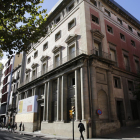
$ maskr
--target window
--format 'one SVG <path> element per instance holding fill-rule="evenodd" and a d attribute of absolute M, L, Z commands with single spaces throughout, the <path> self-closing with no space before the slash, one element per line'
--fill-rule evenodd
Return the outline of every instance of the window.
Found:
<path fill-rule="evenodd" d="M 72 29 L 76 24 L 76 19 L 74 18 L 73 20 L 68 23 L 68 30 Z"/>
<path fill-rule="evenodd" d="M 60 56 L 58 55 L 56 56 L 55 57 L 55 67 L 59 66 L 60 64 Z"/>
<path fill-rule="evenodd" d="M 97 17 L 93 15 L 92 16 L 92 21 L 98 24 L 99 24 L 99 21 Z"/>
<path fill-rule="evenodd" d="M 135 43 L 132 39 L 131 41 L 131 45 L 135 47 Z"/>
<path fill-rule="evenodd" d="M 74 1 L 68 8 L 69 13 L 74 7 Z"/>
<path fill-rule="evenodd" d="M 43 51 L 45 51 L 48 47 L 48 42 L 46 42 L 43 46 Z"/>
<path fill-rule="evenodd" d="M 122 25 L 122 19 L 121 21 L 118 17 L 117 19 L 119 24 Z"/>
<path fill-rule="evenodd" d="M 139 62 L 138 60 L 135 60 L 135 64 L 137 73 L 140 73 Z"/>
<path fill-rule="evenodd" d="M 73 45 L 69 47 L 69 59 L 73 59 L 75 56 L 75 44 L 73 44 Z"/>
<path fill-rule="evenodd" d="M 29 75 L 27 73 L 26 77 L 26 81 L 30 80 L 29 79 Z"/>
<path fill-rule="evenodd" d="M 134 86 L 132 81 L 128 81 L 128 90 L 130 91 L 134 91 Z"/>
<path fill-rule="evenodd" d="M 127 71 L 130 71 L 129 60 L 128 61 L 128 56 L 124 55 L 124 61 L 125 67 Z"/>
<path fill-rule="evenodd" d="M 46 72 L 46 64 L 47 63 L 43 64 L 42 69 L 42 73 L 45 74 Z"/>
<path fill-rule="evenodd" d="M 90 2 L 94 4 L 96 7 L 97 5 L 97 4 L 96 0 L 90 0 Z"/>
<path fill-rule="evenodd" d="M 110 18 L 111 15 L 109 11 L 105 9 L 105 15 L 109 16 Z"/>
<path fill-rule="evenodd" d="M 55 36 L 55 41 L 56 41 L 61 38 L 61 31 L 59 31 Z"/>
<path fill-rule="evenodd" d="M 28 65 L 31 61 L 31 57 L 29 57 L 27 61 Z"/>
<path fill-rule="evenodd" d="M 112 27 L 111 27 L 107 25 L 107 31 L 111 33 L 113 33 L 113 31 Z"/>
<path fill-rule="evenodd" d="M 131 28 L 128 24 L 128 28 L 132 33 L 132 26 Z"/>
<path fill-rule="evenodd" d="M 110 49 L 111 59 L 111 60 L 116 61 L 116 54 L 115 50 Z"/>
<path fill-rule="evenodd" d="M 116 77 L 114 77 L 114 87 L 117 88 L 121 88 L 120 78 Z"/>
<path fill-rule="evenodd" d="M 120 33 L 120 37 L 124 42 L 125 40 L 125 36 L 124 35 Z"/>
<path fill-rule="evenodd" d="M 71 83 L 73 87 L 75 84 L 75 78 L 72 78 L 71 81 L 73 83 Z"/>
<path fill-rule="evenodd" d="M 60 16 L 56 18 L 55 23 L 57 24 L 60 20 Z"/>
<path fill-rule="evenodd" d="M 36 71 L 34 70 L 33 69 L 32 75 L 32 79 L 35 79 L 36 75 Z"/>
<path fill-rule="evenodd" d="M 137 33 L 140 38 L 140 33 L 138 31 Z"/>
<path fill-rule="evenodd" d="M 36 58 L 38 56 L 38 52 L 37 50 L 34 54 L 34 58 Z"/>
<path fill-rule="evenodd" d="M 99 43 L 95 41 L 94 42 L 94 48 L 95 52 L 94 52 L 96 56 L 99 56 Z"/>

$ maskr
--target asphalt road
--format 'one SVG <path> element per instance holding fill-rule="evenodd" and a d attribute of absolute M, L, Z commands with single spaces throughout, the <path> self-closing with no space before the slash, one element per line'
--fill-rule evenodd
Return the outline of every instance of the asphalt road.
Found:
<path fill-rule="evenodd" d="M 23 135 L 16 133 L 9 132 L 5 131 L 0 131 L 0 140 L 58 140 L 56 139 L 47 138 L 41 137 L 43 138 L 39 137 L 35 137 L 31 136 Z"/>

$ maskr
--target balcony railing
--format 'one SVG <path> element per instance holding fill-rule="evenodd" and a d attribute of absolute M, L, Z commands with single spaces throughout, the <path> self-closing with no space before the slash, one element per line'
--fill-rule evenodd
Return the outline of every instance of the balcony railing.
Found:
<path fill-rule="evenodd" d="M 79 49 L 75 51 L 69 55 L 63 58 L 61 59 L 63 60 L 57 61 L 53 64 L 49 66 L 48 65 L 48 69 L 47 67 L 46 69 L 41 71 L 37 73 L 33 76 L 32 77 L 27 79 L 22 83 L 21 82 L 20 87 L 34 80 L 39 77 L 52 70 L 65 63 L 82 54 L 87 54 L 86 51 L 80 50 Z"/>
<path fill-rule="evenodd" d="M 100 57 L 111 60 L 111 54 L 109 54 L 105 52 L 101 51 L 98 49 L 93 49 L 92 51 L 91 49 L 91 54 L 93 54 Z"/>

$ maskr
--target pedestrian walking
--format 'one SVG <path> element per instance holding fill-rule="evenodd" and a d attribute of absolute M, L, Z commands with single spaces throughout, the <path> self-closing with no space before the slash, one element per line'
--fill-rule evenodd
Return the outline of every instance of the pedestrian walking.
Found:
<path fill-rule="evenodd" d="M 11 129 L 11 132 L 15 133 L 14 132 L 15 126 L 13 122 Z"/>
<path fill-rule="evenodd" d="M 18 130 L 21 131 L 22 123 L 22 121 L 19 126 L 20 129 Z"/>
<path fill-rule="evenodd" d="M 12 124 L 8 123 L 8 131 L 10 131 L 11 125 Z"/>
<path fill-rule="evenodd" d="M 80 136 L 80 140 L 81 140 L 82 137 L 82 140 L 84 140 L 83 134 L 82 134 L 84 130 L 85 132 L 85 128 L 83 122 L 82 124 L 80 119 L 80 123 L 78 125 L 79 130 L 81 135 Z"/>
<path fill-rule="evenodd" d="M 16 131 L 17 129 L 17 123 L 15 121 L 15 125 L 14 123 L 15 126 Z"/>

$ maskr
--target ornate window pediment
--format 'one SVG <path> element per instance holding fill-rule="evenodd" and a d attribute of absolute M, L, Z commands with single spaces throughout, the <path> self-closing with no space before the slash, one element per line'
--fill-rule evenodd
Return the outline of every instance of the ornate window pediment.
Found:
<path fill-rule="evenodd" d="M 32 70 L 28 68 L 29 69 L 26 69 L 25 73 L 28 73 Z"/>
<path fill-rule="evenodd" d="M 56 46 L 55 46 L 52 51 L 54 53 L 58 52 L 58 50 L 59 52 L 62 46 L 60 45 Z"/>
<path fill-rule="evenodd" d="M 94 37 L 101 39 L 105 38 L 104 37 L 104 35 L 98 30 L 91 30 L 91 34 L 92 33 Z"/>
<path fill-rule="evenodd" d="M 79 35 L 75 34 L 70 34 L 65 41 L 67 43 L 69 43 L 73 41 L 74 40 L 76 40 L 76 37 Z"/>
<path fill-rule="evenodd" d="M 50 56 L 44 55 L 46 56 L 42 56 L 40 60 L 43 62 Z"/>
<path fill-rule="evenodd" d="M 38 65 L 38 63 L 34 63 L 30 66 L 33 68 L 37 67 Z"/>

